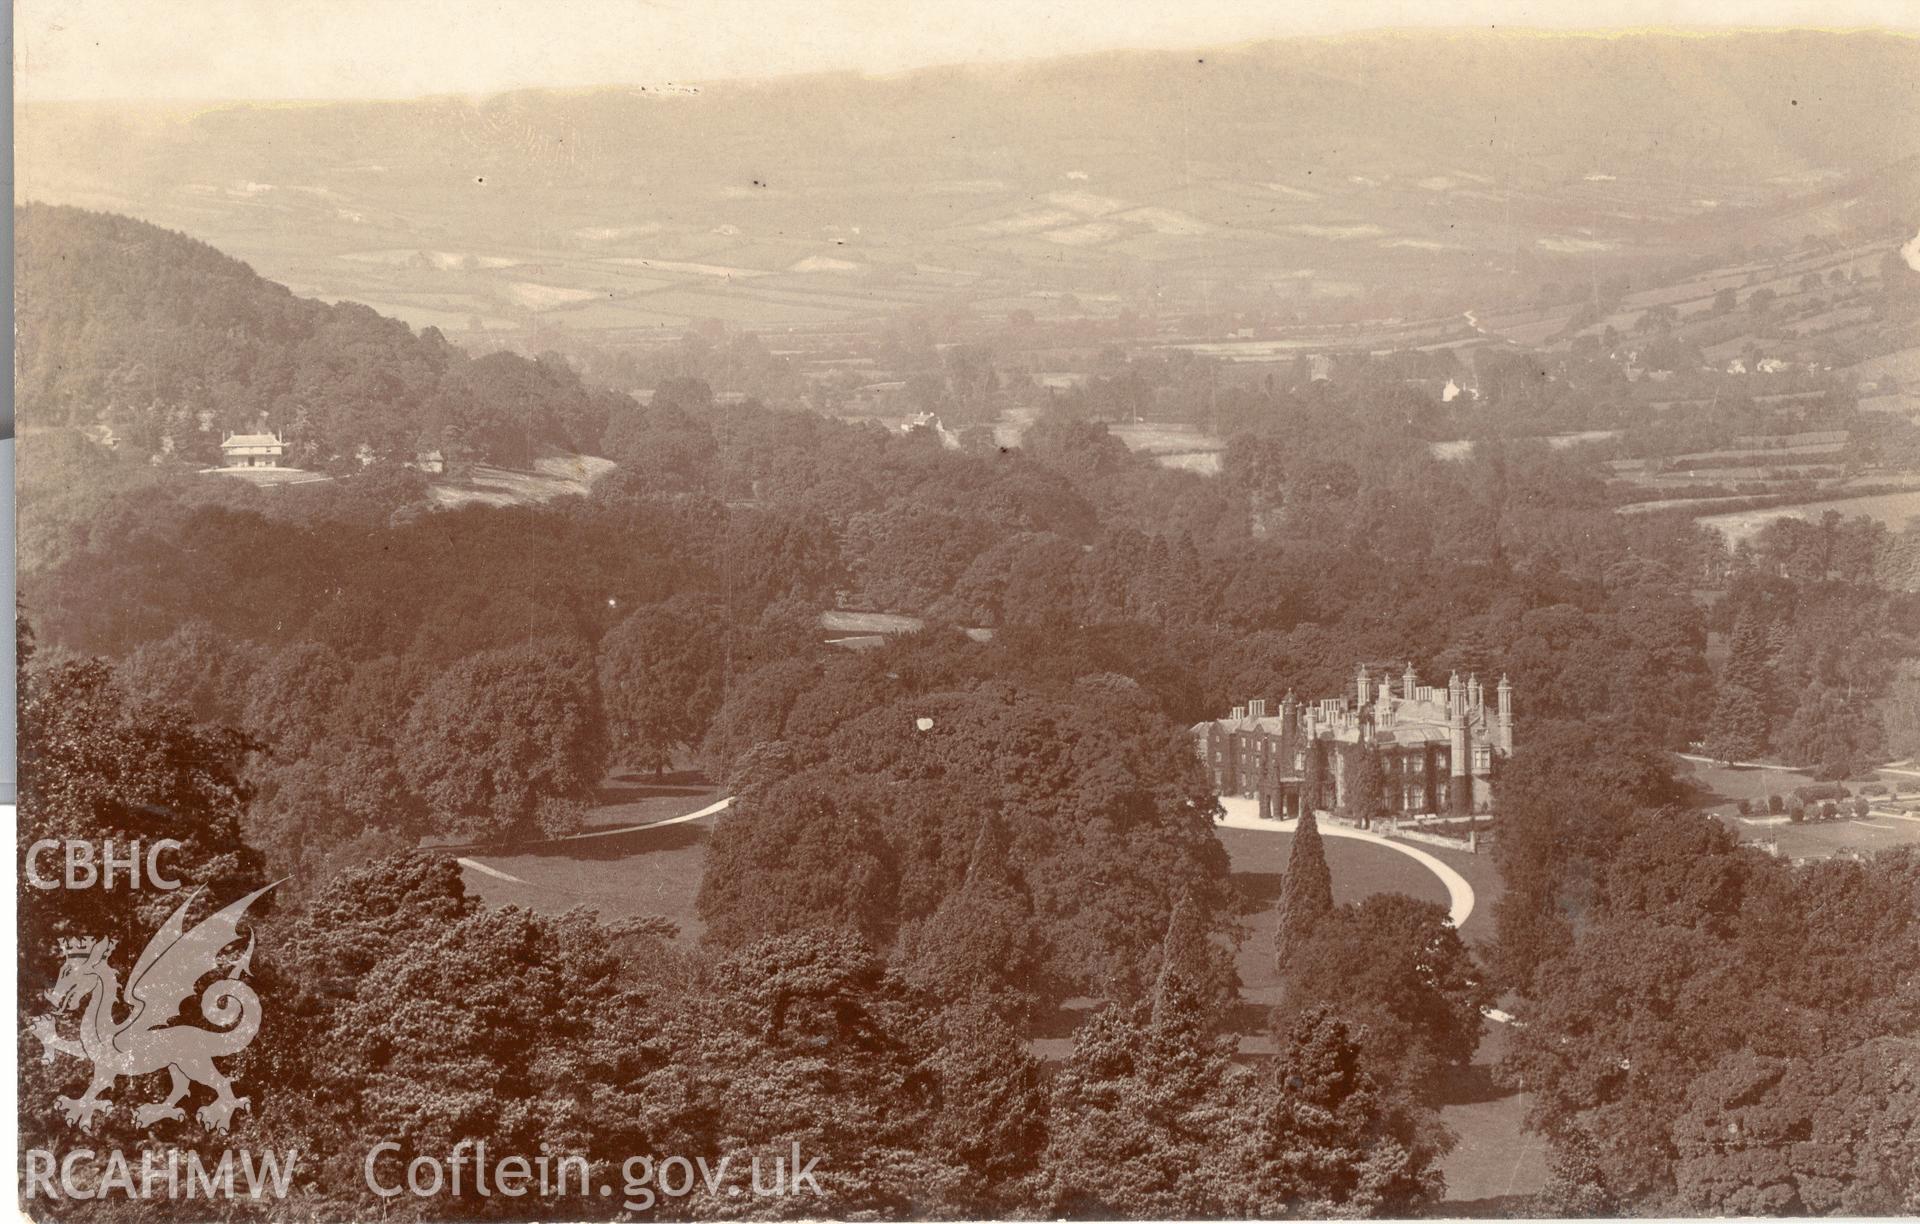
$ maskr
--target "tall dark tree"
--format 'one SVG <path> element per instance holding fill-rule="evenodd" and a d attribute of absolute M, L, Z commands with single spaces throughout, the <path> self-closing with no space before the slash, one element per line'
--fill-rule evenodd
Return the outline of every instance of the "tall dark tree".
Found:
<path fill-rule="evenodd" d="M 1226 951 L 1211 940 L 1205 917 L 1189 889 L 1183 891 L 1170 916 L 1161 951 L 1161 964 L 1153 995 L 1155 1009 L 1173 1006 L 1176 999 L 1191 997 L 1206 1014 L 1217 1018 L 1237 995 L 1238 980 Z"/>
<path fill-rule="evenodd" d="M 1284 970 L 1295 952 L 1310 938 L 1315 928 L 1334 908 L 1330 873 L 1315 815 L 1309 810 L 1303 812 L 1293 835 L 1281 901 L 1281 918 L 1277 936 L 1278 959 Z"/>
<path fill-rule="evenodd" d="M 1765 699 L 1757 692 L 1741 685 L 1728 683 L 1722 686 L 1703 742 L 1707 754 L 1727 764 L 1753 760 L 1765 754 L 1769 745 L 1768 726 L 1769 720 Z"/>
<path fill-rule="evenodd" d="M 1363 1216 L 1413 1216 L 1440 1196 L 1444 1180 L 1434 1164 L 1446 1149 L 1445 1134 L 1385 1090 L 1352 1027 L 1326 1008 L 1315 1008 L 1297 1016 L 1282 1034 L 1259 1138 L 1262 1159 L 1264 1214 L 1311 1218 Z"/>
<path fill-rule="evenodd" d="M 455 665 L 426 688 L 409 715 L 400 765 L 410 786 L 425 800 L 436 830 L 458 836 L 482 837 L 563 831 L 565 808 L 592 795 L 605 767 L 605 739 L 591 657 L 583 642 L 551 639 L 476 654 Z"/>
<path fill-rule="evenodd" d="M 1920 1040 L 1886 1035 L 1850 1049 L 1811 1058 L 1771 1058 L 1744 1051 L 1729 1056 L 1689 1086 L 1687 1111 L 1674 1125 L 1677 1191 L 1684 1211 L 1721 1215 L 1910 1215 L 1920 1201 L 1920 1162 L 1914 1157 L 1920 1137 Z"/>
<path fill-rule="evenodd" d="M 961 887 L 942 901 L 930 916 L 907 924 L 900 933 L 900 959 L 905 977 L 947 1002 L 975 998 L 1019 1011 L 1045 992 L 1039 989 L 1044 963 L 1029 899 L 1012 872 L 1006 839 L 994 814 L 982 818 Z"/>
<path fill-rule="evenodd" d="M 1371 744 L 1362 744 L 1346 755 L 1347 771 L 1345 781 L 1344 807 L 1349 817 L 1355 820 L 1364 828 L 1370 828 L 1375 820 L 1383 819 L 1388 811 L 1385 774 L 1379 754 Z"/>
<path fill-rule="evenodd" d="M 181 711 L 130 698 L 104 660 L 62 663 L 28 675 L 20 712 L 20 789 L 16 849 L 20 860 L 42 878 L 61 876 L 66 843 L 84 843 L 99 859 L 110 841 L 122 857 L 134 842 L 149 848 L 164 838 L 182 843 L 179 850 L 160 857 L 157 864 L 184 884 L 178 893 L 130 886 L 122 871 L 111 886 L 20 890 L 21 953 L 30 954 L 21 983 L 37 983 L 50 966 L 42 959 L 55 937 L 74 935 L 113 938 L 137 950 L 195 886 L 223 904 L 265 883 L 261 857 L 243 836 L 243 815 L 254 793 L 240 773 L 245 754 L 259 745 L 236 731 L 197 725 Z M 57 843 L 54 851 L 43 849 L 29 863 L 27 852 L 41 840 Z"/>
<path fill-rule="evenodd" d="M 1493 991 L 1441 905 L 1394 893 L 1381 893 L 1321 916 L 1311 933 L 1293 945 L 1285 962 L 1286 996 L 1274 1019 L 1283 1030 L 1299 1012 L 1326 1004 L 1359 1028 L 1376 1068 L 1425 1099 L 1440 1088 L 1448 1072 L 1467 1065 L 1479 1044 L 1483 1022 L 1481 1008 L 1493 1003 Z"/>
<path fill-rule="evenodd" d="M 320 1215 L 362 1219 L 382 1213 L 362 1171 L 374 1144 L 390 1140 L 403 1148 L 375 1171 L 384 1180 L 404 1181 L 406 1162 L 417 1154 L 451 1152 L 457 1143 L 480 1138 L 519 1151 L 577 1153 L 588 1161 L 594 1181 L 618 1178 L 623 1145 L 647 1136 L 670 1143 L 674 1108 L 667 1094 L 648 1092 L 643 1075 L 669 1058 L 663 1018 L 633 969 L 643 936 L 635 924 L 604 924 L 584 908 L 552 917 L 513 907 L 486 909 L 464 894 L 457 865 L 439 856 L 406 854 L 339 875 L 282 934 L 272 957 L 274 998 L 285 1003 L 248 1057 L 275 1086 L 261 1102 L 261 1136 L 301 1152 L 300 1191 L 331 1207 Z M 552 1198 L 545 1213 L 590 1218 L 614 1214 L 612 1203 Z M 417 1205 L 424 1217 L 470 1217 L 475 1209 L 471 1195 Z"/>
<path fill-rule="evenodd" d="M 1793 713 L 1776 737 L 1781 755 L 1791 763 L 1812 768 L 1819 777 L 1829 779 L 1846 778 L 1860 771 L 1880 755 L 1883 746 L 1882 726 L 1862 696 L 1829 686 L 1816 686 L 1803 693 Z"/>
<path fill-rule="evenodd" d="M 56 1107 L 57 1098 L 83 1096 L 91 1069 L 87 1059 L 55 1055 L 27 1034 L 30 1028 L 71 1042 L 75 1017 L 48 1008 L 45 993 L 62 971 L 61 941 L 73 937 L 118 942 L 109 962 L 124 972 L 177 908 L 188 903 L 192 923 L 269 882 L 262 856 L 243 837 L 242 818 L 252 793 L 240 776 L 241 759 L 254 744 L 235 732 L 198 726 L 182 712 L 128 697 L 105 661 L 57 663 L 27 675 L 20 715 L 20 780 L 15 862 L 51 888 L 18 886 L 18 957 L 21 1143 L 50 1150 L 68 1148 L 75 1136 Z M 134 1123 L 126 1085 L 106 1096 L 110 1107 L 91 1118 L 92 1141 L 122 1150 L 137 1168 L 147 1146 L 163 1165 L 175 1136 L 159 1139 Z M 171 892 L 128 880 L 125 865 L 102 879 L 107 859 L 142 859 L 161 839 L 180 843 L 157 857 L 155 866 L 181 884 Z M 81 876 L 74 887 L 62 887 L 67 847 L 82 847 L 91 854 L 92 886 Z M 250 920 L 266 919 L 281 899 L 273 893 L 256 903 Z M 20 618 L 18 643 L 32 654 L 32 635 Z M 215 1132 L 202 1147 L 225 1140 Z"/>
<path fill-rule="evenodd" d="M 1534 1209 L 1544 1217 L 1605 1217 L 1615 1215 L 1619 1206 L 1606 1189 L 1599 1163 L 1594 1154 L 1592 1138 L 1576 1128 L 1570 1128 L 1549 1146 L 1547 1157 L 1547 1181 L 1533 1199 Z"/>
<path fill-rule="evenodd" d="M 666 608 L 641 608 L 608 633 L 600 642 L 598 666 L 599 685 L 614 759 L 635 768 L 664 771 L 672 762 L 676 751 L 698 744 L 718 706 L 723 682 L 721 645 L 709 628 L 710 618 L 697 610 L 683 613 Z"/>
<path fill-rule="evenodd" d="M 1020 1169 L 1022 1152 L 982 1150 L 986 1137 L 1036 1148 L 1037 1070 L 1005 1036 L 962 1022 L 947 1026 L 861 939 L 847 932 L 800 931 L 753 943 L 711 965 L 704 990 L 676 1012 L 662 1038 L 674 1054 L 663 1064 L 642 1067 L 636 1085 L 675 1128 L 634 1133 L 649 1149 L 732 1154 L 731 1171 L 712 1192 L 698 1185 L 685 1210 L 693 1218 L 737 1215 L 747 1206 L 752 1154 L 790 1153 L 796 1142 L 806 1158 L 817 1158 L 819 1193 L 759 1202 L 762 1212 L 830 1218 L 911 1218 L 979 1213 L 993 1204 L 994 1188 L 974 1184 L 984 1168 Z M 992 1118 L 1001 1128 L 958 1134 L 954 1122 Z M 974 1051 L 944 1044 L 978 1039 Z M 950 1094 L 954 1118 L 942 1117 Z"/>
<path fill-rule="evenodd" d="M 1208 1015 L 1175 975 L 1160 998 L 1128 1008 L 1110 1006 L 1083 1023 L 1075 1033 L 1074 1048 L 1053 1080 L 1048 1143 L 1036 1180 L 1039 1207 L 1047 1216 L 1188 1218 L 1258 1214 L 1257 1166 L 1243 1137 L 1254 1129 L 1256 1083 L 1249 1072 L 1233 1064 L 1233 1037 L 1211 1036 Z"/>
<path fill-rule="evenodd" d="M 1770 686 L 1770 658 L 1768 626 L 1750 608 L 1738 614 L 1730 639 L 1728 660 L 1723 672 L 1723 682 L 1733 684 L 1739 684 L 1764 694 Z"/>

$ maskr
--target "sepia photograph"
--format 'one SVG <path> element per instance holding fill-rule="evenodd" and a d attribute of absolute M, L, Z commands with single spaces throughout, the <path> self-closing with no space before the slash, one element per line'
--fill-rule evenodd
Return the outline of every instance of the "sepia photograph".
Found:
<path fill-rule="evenodd" d="M 1907 0 L 1433 0 L 14 0 L 13 266 L 17 740 L 14 1208 L 26 1219 L 84 1224 L 351 1224 L 362 1221 L 1920 1218 L 1920 7 Z"/>

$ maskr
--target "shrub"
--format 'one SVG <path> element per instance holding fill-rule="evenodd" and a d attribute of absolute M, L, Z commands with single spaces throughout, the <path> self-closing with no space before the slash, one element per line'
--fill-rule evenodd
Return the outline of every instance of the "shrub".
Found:
<path fill-rule="evenodd" d="M 1827 801 L 1821 805 L 1820 812 L 1821 819 L 1830 821 L 1838 817 L 1838 809 L 1835 803 L 1831 801 Z"/>
<path fill-rule="evenodd" d="M 1767 798 L 1767 810 L 1771 813 L 1778 814 L 1784 812 L 1786 807 L 1785 801 L 1782 795 L 1778 793 L 1770 793 Z"/>
<path fill-rule="evenodd" d="M 1792 823 L 1803 823 L 1806 817 L 1806 810 L 1803 804 L 1795 802 L 1789 812 L 1789 818 Z"/>
<path fill-rule="evenodd" d="M 1738 801 L 1737 808 L 1738 812 L 1742 815 L 1747 815 L 1751 813 L 1752 808 L 1751 801 L 1746 798 L 1742 798 Z"/>
<path fill-rule="evenodd" d="M 1842 799 L 1848 797 L 1849 793 L 1845 787 L 1836 782 L 1800 786 L 1792 792 L 1799 800 L 1810 805 L 1818 801 Z"/>
<path fill-rule="evenodd" d="M 1868 799 L 1863 796 L 1855 798 L 1853 805 L 1853 812 L 1856 817 L 1863 818 L 1869 815 L 1870 807 Z"/>

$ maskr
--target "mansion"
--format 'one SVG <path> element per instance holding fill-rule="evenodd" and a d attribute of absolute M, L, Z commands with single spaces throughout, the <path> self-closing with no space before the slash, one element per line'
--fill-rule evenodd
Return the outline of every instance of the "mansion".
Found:
<path fill-rule="evenodd" d="M 1493 758 L 1511 754 L 1513 739 L 1512 687 L 1503 675 L 1495 690 L 1492 710 L 1477 674 L 1463 681 L 1456 671 L 1444 689 L 1422 685 L 1410 663 L 1398 680 L 1388 671 L 1376 682 L 1362 664 L 1352 693 L 1302 704 L 1289 692 L 1270 713 L 1266 700 L 1253 700 L 1225 718 L 1196 724 L 1191 732 L 1218 794 L 1257 797 L 1261 817 L 1288 818 L 1298 815 L 1311 752 L 1319 755 L 1323 785 L 1316 807 L 1339 807 L 1345 803 L 1350 765 L 1360 751 L 1375 751 L 1381 763 L 1388 812 L 1405 815 L 1490 811 Z"/>

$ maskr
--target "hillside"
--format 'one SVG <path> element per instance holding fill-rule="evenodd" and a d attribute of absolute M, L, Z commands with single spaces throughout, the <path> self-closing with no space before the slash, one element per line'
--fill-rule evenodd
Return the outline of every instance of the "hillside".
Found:
<path fill-rule="evenodd" d="M 533 362 L 503 353 L 473 360 L 430 329 L 419 334 L 361 304 L 330 304 L 302 298 L 204 243 L 125 217 L 31 204 L 16 212 L 16 273 L 19 346 L 17 404 L 24 427 L 84 426 L 131 455 L 162 455 L 201 465 L 217 462 L 223 433 L 269 427 L 288 437 L 290 465 L 323 468 L 378 457 L 409 459 L 422 447 L 511 467 L 528 465 L 541 445 L 591 451 L 605 425 L 609 397 L 588 392 L 561 362 Z"/>
<path fill-rule="evenodd" d="M 1920 42 L 1883 35 L 1774 34 L 1560 38 L 1486 32 L 1423 40 L 1393 35 L 1285 41 L 1226 50 L 1097 55 L 1011 66 L 710 83 L 687 95 L 615 88 L 373 103 L 128 110 L 111 104 L 27 107 L 19 189 L 30 196 L 122 210 L 202 235 L 307 292 L 364 301 L 415 324 L 492 331 L 550 321 L 575 329 L 660 333 L 706 318 L 768 328 L 827 326 L 957 301 L 989 314 L 1177 308 L 1273 296 L 1327 300 L 1420 289 L 1454 308 L 1545 281 L 1671 260 L 1675 253 L 1825 235 L 1877 234 L 1910 221 L 1920 170 Z"/>

